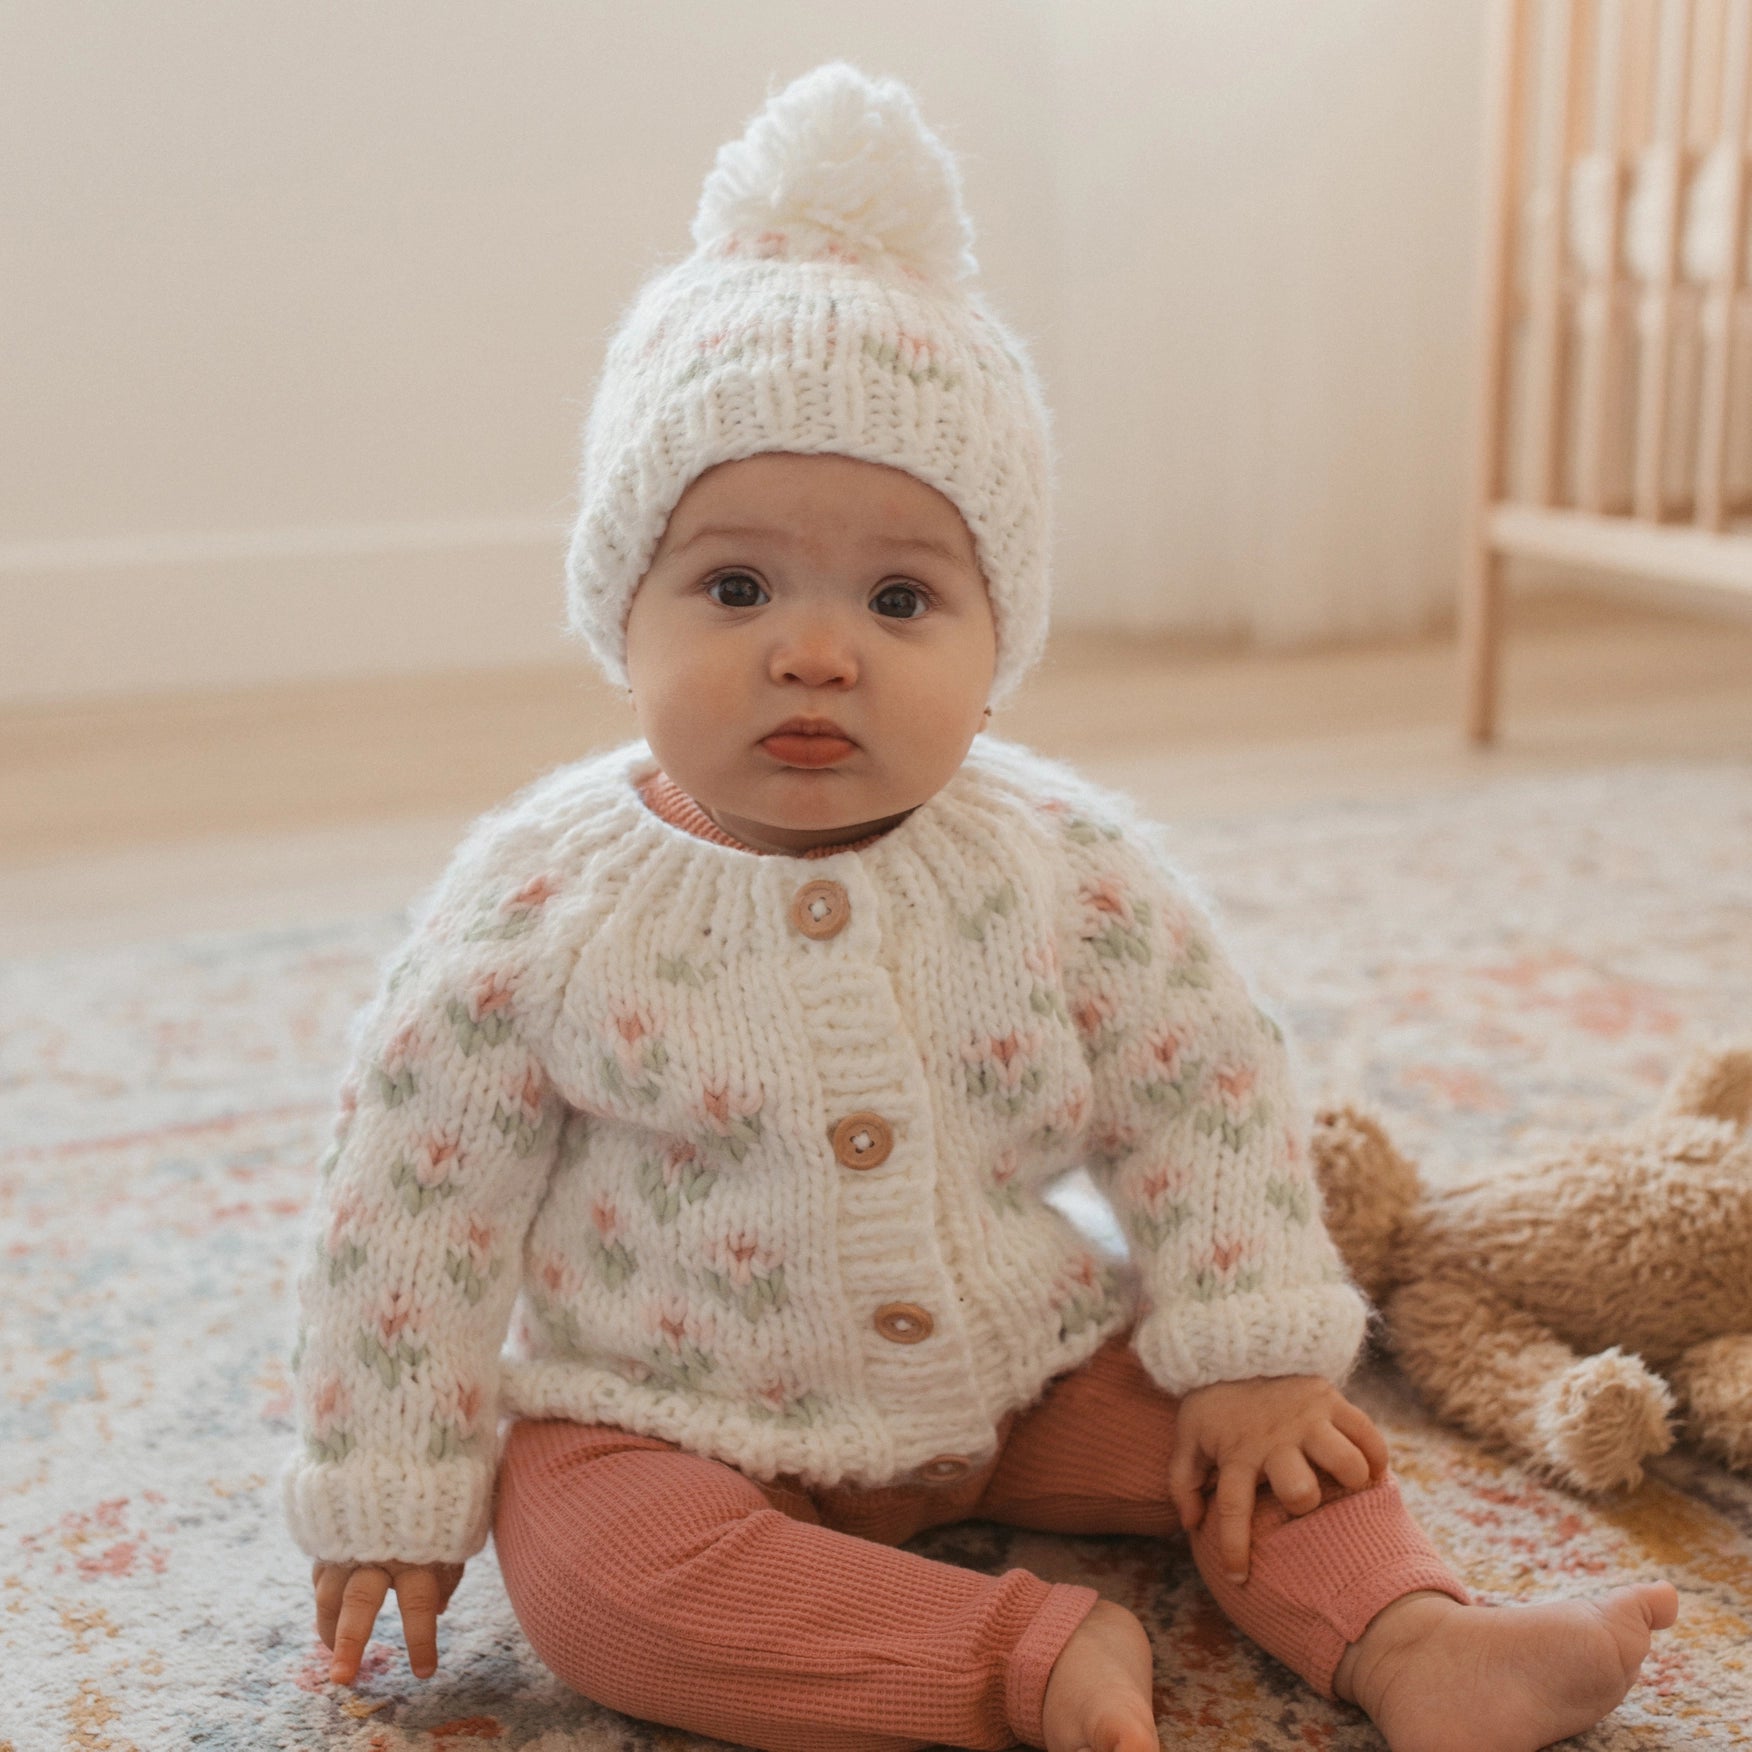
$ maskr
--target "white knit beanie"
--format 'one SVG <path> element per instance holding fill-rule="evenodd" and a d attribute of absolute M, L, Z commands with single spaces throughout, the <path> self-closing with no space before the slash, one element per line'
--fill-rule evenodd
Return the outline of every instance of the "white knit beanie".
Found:
<path fill-rule="evenodd" d="M 763 452 L 836 453 L 901 468 L 940 491 L 958 508 L 974 539 L 997 627 L 997 663 L 989 701 L 1001 704 L 1042 651 L 1047 633 L 1053 460 L 1049 413 L 1026 350 L 967 282 L 978 272 L 955 159 L 925 126 L 907 87 L 836 61 L 814 69 L 771 98 L 740 139 L 720 147 L 692 226 L 693 254 L 653 276 L 638 292 L 609 345 L 584 433 L 579 512 L 568 555 L 569 619 L 612 681 L 625 686 L 625 627 L 631 602 L 681 493 L 710 466 Z"/>

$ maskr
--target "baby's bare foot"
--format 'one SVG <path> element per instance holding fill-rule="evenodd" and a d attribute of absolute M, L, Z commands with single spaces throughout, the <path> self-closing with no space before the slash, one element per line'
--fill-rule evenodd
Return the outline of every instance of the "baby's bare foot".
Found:
<path fill-rule="evenodd" d="M 1043 1708 L 1043 1731 L 1049 1752 L 1160 1752 L 1152 1704 L 1153 1663 L 1150 1639 L 1133 1613 L 1113 1602 L 1099 1600 L 1062 1649 L 1050 1672 Z"/>
<path fill-rule="evenodd" d="M 1334 1690 L 1367 1710 L 1395 1752 L 1533 1752 L 1585 1729 L 1614 1709 L 1634 1682 L 1654 1630 L 1669 1627 L 1677 1619 L 1677 1593 L 1663 1582 L 1619 1588 L 1594 1601 L 1568 1601 L 1522 1607 L 1466 1607 L 1443 1595 L 1422 1592 L 1406 1596 L 1380 1612 L 1340 1664 Z"/>

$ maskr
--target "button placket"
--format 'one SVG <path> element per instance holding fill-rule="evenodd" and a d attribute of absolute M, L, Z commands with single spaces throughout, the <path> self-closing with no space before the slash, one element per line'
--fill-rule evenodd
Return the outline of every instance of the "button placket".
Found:
<path fill-rule="evenodd" d="M 885 1338 L 895 1343 L 913 1344 L 928 1338 L 934 1330 L 934 1320 L 929 1312 L 918 1304 L 904 1303 L 888 1303 L 878 1308 L 874 1317 L 875 1328 Z"/>
<path fill-rule="evenodd" d="M 963 1478 L 971 1470 L 972 1462 L 963 1455 L 943 1454 L 926 1461 L 918 1469 L 918 1477 L 933 1483 L 951 1482 Z"/>
<path fill-rule="evenodd" d="M 789 909 L 789 921 L 799 933 L 813 940 L 826 940 L 839 934 L 849 921 L 851 912 L 849 896 L 841 882 L 823 878 L 804 883 L 793 895 Z"/>
<path fill-rule="evenodd" d="M 888 1159 L 893 1147 L 893 1130 L 880 1115 L 868 1112 L 856 1112 L 842 1118 L 834 1127 L 831 1136 L 835 1157 L 845 1168 L 864 1170 L 876 1167 Z"/>

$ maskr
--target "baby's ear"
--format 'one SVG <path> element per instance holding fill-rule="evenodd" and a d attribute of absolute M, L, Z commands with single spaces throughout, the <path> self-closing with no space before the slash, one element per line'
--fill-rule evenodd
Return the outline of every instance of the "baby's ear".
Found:
<path fill-rule="evenodd" d="M 1727 1043 L 1700 1051 L 1676 1073 L 1661 1096 L 1656 1118 L 1695 1117 L 1717 1120 L 1743 1130 L 1752 1122 L 1752 1041 Z"/>

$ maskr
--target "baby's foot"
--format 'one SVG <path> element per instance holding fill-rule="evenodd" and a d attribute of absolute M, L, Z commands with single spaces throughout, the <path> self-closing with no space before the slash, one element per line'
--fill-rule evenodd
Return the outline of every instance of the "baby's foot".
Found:
<path fill-rule="evenodd" d="M 1368 1712 L 1395 1752 L 1533 1752 L 1593 1725 L 1622 1701 L 1648 1651 L 1652 1631 L 1675 1623 L 1678 1594 L 1663 1582 L 1617 1588 L 1596 1601 L 1568 1601 L 1521 1607 L 1466 1607 L 1443 1595 L 1418 1591 L 1382 1610 L 1341 1662 L 1333 1689 Z"/>
<path fill-rule="evenodd" d="M 1115 1603 L 1102 1600 L 1095 1605 L 1064 1646 L 1050 1672 L 1043 1708 L 1043 1731 L 1049 1752 L 1160 1752 L 1152 1703 L 1153 1659 L 1148 1635 L 1135 1615 Z"/>

